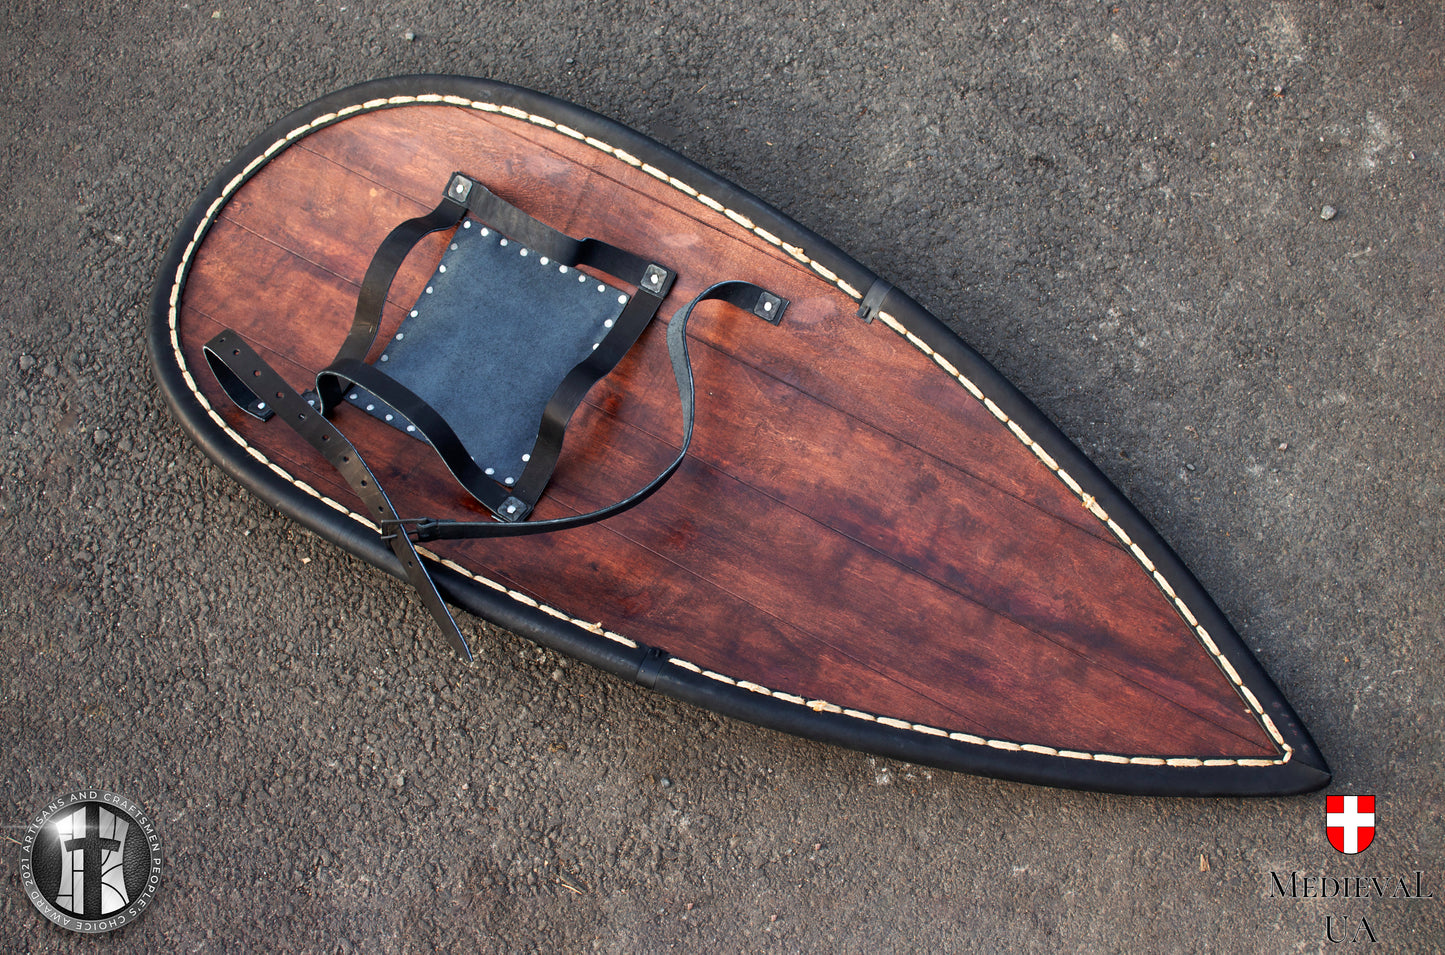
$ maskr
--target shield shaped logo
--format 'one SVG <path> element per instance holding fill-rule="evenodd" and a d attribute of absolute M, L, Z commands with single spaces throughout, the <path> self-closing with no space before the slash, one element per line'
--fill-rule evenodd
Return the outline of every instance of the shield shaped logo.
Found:
<path fill-rule="evenodd" d="M 1356 854 L 1365 850 L 1372 843 L 1375 833 L 1375 796 L 1331 795 L 1326 797 L 1326 832 L 1331 845 L 1341 853 Z"/>

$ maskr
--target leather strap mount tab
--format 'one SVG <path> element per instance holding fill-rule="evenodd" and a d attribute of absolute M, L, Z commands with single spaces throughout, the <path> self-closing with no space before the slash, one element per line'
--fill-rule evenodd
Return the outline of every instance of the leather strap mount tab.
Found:
<path fill-rule="evenodd" d="M 884 302 L 887 297 L 893 290 L 894 286 L 879 279 L 873 282 L 864 296 L 857 312 L 858 317 L 871 324 L 882 311 Z"/>

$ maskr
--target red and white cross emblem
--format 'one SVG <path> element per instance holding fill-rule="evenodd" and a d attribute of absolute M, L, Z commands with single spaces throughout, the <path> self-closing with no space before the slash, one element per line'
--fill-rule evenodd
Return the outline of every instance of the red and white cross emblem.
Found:
<path fill-rule="evenodd" d="M 1372 842 L 1375 832 L 1375 797 L 1371 795 L 1356 796 L 1352 795 L 1331 795 L 1326 797 L 1326 832 L 1331 845 L 1344 854 L 1356 854 L 1366 849 Z"/>

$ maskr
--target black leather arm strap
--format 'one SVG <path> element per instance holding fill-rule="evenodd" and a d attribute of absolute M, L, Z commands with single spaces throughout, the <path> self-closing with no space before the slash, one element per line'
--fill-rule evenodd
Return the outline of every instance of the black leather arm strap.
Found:
<path fill-rule="evenodd" d="M 658 291 L 648 289 L 646 278 L 624 307 L 613 327 L 589 356 L 570 370 L 553 394 L 545 407 L 531 458 L 519 479 L 513 493 L 515 498 L 525 503 L 527 512 L 535 505 L 550 479 L 560 455 L 568 423 L 590 389 L 615 368 L 654 317 L 673 281 L 671 271 L 653 265 Z M 527 513 L 513 515 L 503 511 L 497 515 L 505 520 L 522 520 Z"/>
<path fill-rule="evenodd" d="M 458 482 L 475 498 L 503 521 L 522 521 L 530 514 L 551 476 L 561 452 L 567 426 L 588 391 L 617 365 L 653 318 L 672 281 L 671 273 L 658 266 L 660 292 L 651 292 L 642 287 L 628 301 L 612 328 L 590 355 L 571 370 L 556 389 L 544 409 L 538 435 L 530 459 L 514 488 L 507 489 L 485 474 L 446 421 L 428 403 L 376 366 L 351 358 L 338 359 L 317 375 L 318 386 L 339 382 L 360 385 L 406 418 L 430 443 Z M 491 409 L 477 408 L 475 413 L 488 414 Z"/>
<path fill-rule="evenodd" d="M 628 497 L 604 508 L 563 518 L 518 523 L 480 522 L 427 519 L 405 520 L 416 540 L 511 537 L 576 528 L 601 521 L 631 509 L 649 498 L 675 474 L 685 458 L 692 439 L 695 419 L 695 387 L 686 341 L 686 328 L 693 309 L 704 301 L 717 300 L 729 303 L 777 325 L 789 302 L 753 284 L 741 281 L 727 281 L 710 286 L 675 314 L 669 324 L 667 339 L 672 368 L 678 389 L 683 418 L 683 437 L 678 455 L 664 470 L 646 485 Z"/>
<path fill-rule="evenodd" d="M 508 522 L 525 520 L 545 489 L 560 455 L 566 427 L 587 392 L 621 360 L 656 313 L 675 280 L 673 271 L 594 238 L 575 239 L 546 225 L 492 193 L 485 185 L 459 172 L 452 175 L 440 205 L 428 215 L 402 223 L 383 241 L 365 275 L 351 331 L 332 363 L 316 377 L 323 410 L 329 411 L 352 383 L 361 386 L 406 417 L 431 444 L 458 482 L 497 517 Z M 387 293 L 406 255 L 428 233 L 455 226 L 468 211 L 506 236 L 564 266 L 588 265 L 637 287 L 599 347 L 570 371 L 547 402 L 527 465 L 514 487 L 506 488 L 484 475 L 447 422 L 417 395 L 364 360 L 376 337 Z"/>
<path fill-rule="evenodd" d="M 384 304 L 396 275 L 410 251 L 428 234 L 455 227 L 468 211 L 503 233 L 535 251 L 569 267 L 588 265 L 637 286 L 639 292 L 657 296 L 658 301 L 667 294 L 674 276 L 669 270 L 657 268 L 639 256 L 595 239 L 575 239 L 558 232 L 492 193 L 481 183 L 461 173 L 454 173 L 439 205 L 427 215 L 407 220 L 391 231 L 378 248 L 363 279 L 352 327 L 332 363 L 348 360 L 364 361 L 380 328 Z M 319 389 L 323 411 L 328 411 L 342 398 L 341 382 L 331 382 Z"/>
<path fill-rule="evenodd" d="M 641 257 L 620 248 L 592 238 L 575 239 L 554 229 L 492 193 L 485 185 L 461 173 L 454 173 L 448 187 L 448 198 L 461 199 L 474 216 L 515 241 L 561 264 L 589 266 L 643 288 L 650 263 Z M 645 290 L 665 293 L 666 289 L 655 285 Z"/>
<path fill-rule="evenodd" d="M 266 421 L 276 415 L 312 445 L 341 473 L 361 501 L 368 518 L 382 528 L 382 539 L 387 542 L 399 561 L 404 574 L 423 601 L 458 656 L 470 662 L 471 651 L 408 536 L 394 531 L 400 522 L 389 500 L 355 447 L 325 417 L 296 392 L 234 331 L 226 330 L 218 334 L 204 347 L 205 357 L 230 398 L 252 415 Z"/>
<path fill-rule="evenodd" d="M 432 212 L 424 216 L 406 220 L 391 231 L 378 248 L 363 279 L 351 329 L 333 361 L 364 360 L 379 331 L 386 299 L 396 275 L 406 257 L 421 239 L 432 233 L 455 227 L 467 212 L 467 204 L 453 199 L 449 193 Z M 344 386 L 340 381 L 317 381 L 317 389 L 322 412 L 328 412 L 343 398 Z"/>

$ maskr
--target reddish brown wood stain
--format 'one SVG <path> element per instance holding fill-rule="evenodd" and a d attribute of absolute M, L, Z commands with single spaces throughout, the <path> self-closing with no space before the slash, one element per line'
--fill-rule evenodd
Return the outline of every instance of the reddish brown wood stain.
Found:
<path fill-rule="evenodd" d="M 451 171 L 463 170 L 543 221 L 576 236 L 593 235 L 654 257 L 679 271 L 677 286 L 638 345 L 579 411 L 538 518 L 590 510 L 639 488 L 677 452 L 680 423 L 662 321 L 715 280 L 739 278 L 760 283 L 793 302 L 779 328 L 716 303 L 699 308 L 689 329 L 698 388 L 697 436 L 681 473 L 650 502 L 604 524 L 546 537 L 435 545 L 436 551 L 560 610 L 722 673 L 796 695 L 945 729 L 1070 749 L 1131 754 L 1270 758 L 1277 751 L 1190 630 L 1133 558 L 1048 470 L 955 381 L 888 327 L 858 321 L 853 300 L 805 266 L 689 196 L 583 143 L 524 121 L 447 106 L 414 106 L 362 114 L 319 131 L 279 154 L 232 198 L 198 252 L 182 301 L 180 332 L 185 359 L 203 393 L 235 429 L 289 473 L 337 501 L 354 501 L 343 481 L 288 428 L 254 423 L 228 404 L 200 358 L 200 345 L 223 326 L 237 329 L 299 390 L 330 360 L 349 327 L 358 285 L 376 245 L 396 223 L 433 207 Z M 336 413 L 404 515 L 480 517 L 427 447 L 345 407 Z M 381 341 L 393 333 L 439 258 L 446 237 L 433 236 L 412 253 L 392 289 Z"/>

